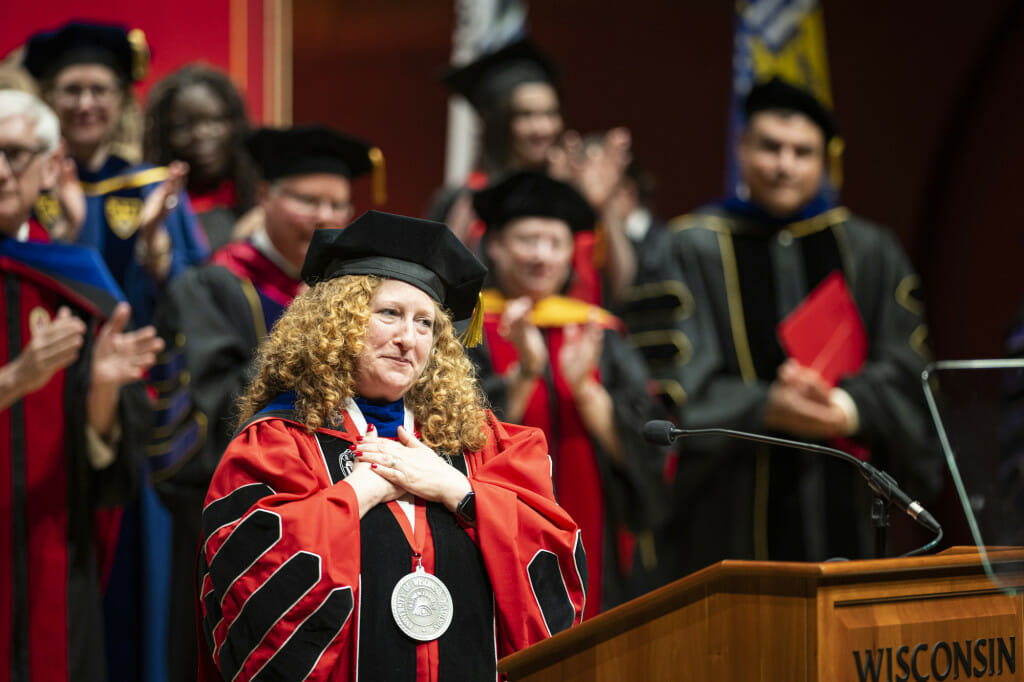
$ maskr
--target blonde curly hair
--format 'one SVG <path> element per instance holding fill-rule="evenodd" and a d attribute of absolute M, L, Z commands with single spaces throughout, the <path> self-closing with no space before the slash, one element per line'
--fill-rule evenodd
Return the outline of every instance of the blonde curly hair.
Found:
<path fill-rule="evenodd" d="M 295 391 L 295 411 L 309 432 L 339 424 L 342 405 L 356 394 L 357 359 L 364 349 L 364 340 L 371 313 L 370 302 L 385 278 L 372 275 L 346 275 L 317 284 L 296 298 L 275 325 L 269 337 L 262 342 L 257 352 L 257 374 L 238 404 L 240 426 L 279 395 L 288 391 Z M 422 374 L 404 397 L 405 406 L 410 409 L 422 433 L 422 440 L 431 447 L 449 453 L 479 450 L 485 443 L 485 400 L 476 382 L 474 368 L 455 336 L 450 317 L 437 305 L 434 341 Z"/>

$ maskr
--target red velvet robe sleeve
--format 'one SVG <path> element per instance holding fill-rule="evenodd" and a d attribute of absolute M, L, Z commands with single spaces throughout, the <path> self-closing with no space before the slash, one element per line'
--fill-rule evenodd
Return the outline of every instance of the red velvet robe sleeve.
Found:
<path fill-rule="evenodd" d="M 305 678 L 296 671 L 303 661 L 312 663 L 308 679 L 326 679 L 340 671 L 351 670 L 354 647 L 346 645 L 352 629 L 360 563 L 359 512 L 355 493 L 345 481 L 332 485 L 315 438 L 283 420 L 265 420 L 252 424 L 231 442 L 213 478 L 204 506 L 203 535 L 199 569 L 202 625 L 212 658 L 224 679 L 248 680 L 266 665 L 265 675 L 276 669 L 288 678 Z"/>
<path fill-rule="evenodd" d="M 555 501 L 551 476 L 551 467 L 545 437 L 539 429 L 501 423 L 489 414 L 492 426 L 488 443 L 481 451 L 467 455 L 469 477 L 476 496 L 476 538 L 494 591 L 499 656 L 508 655 L 582 621 L 586 593 L 586 560 L 577 524 Z"/>

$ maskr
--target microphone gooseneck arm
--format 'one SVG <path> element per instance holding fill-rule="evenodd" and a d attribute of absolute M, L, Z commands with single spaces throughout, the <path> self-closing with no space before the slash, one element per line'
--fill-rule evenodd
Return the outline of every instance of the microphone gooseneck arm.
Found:
<path fill-rule="evenodd" d="M 680 436 L 723 435 L 750 441 L 783 446 L 839 458 L 855 466 L 866 480 L 869 486 L 876 494 L 905 512 L 921 525 L 935 533 L 942 535 L 941 524 L 918 502 L 909 497 L 889 474 L 878 469 L 869 463 L 841 450 L 817 444 L 800 442 L 788 439 L 721 428 L 679 429 L 670 422 L 663 420 L 655 420 L 646 423 L 643 430 L 644 437 L 650 442 L 667 446 Z"/>

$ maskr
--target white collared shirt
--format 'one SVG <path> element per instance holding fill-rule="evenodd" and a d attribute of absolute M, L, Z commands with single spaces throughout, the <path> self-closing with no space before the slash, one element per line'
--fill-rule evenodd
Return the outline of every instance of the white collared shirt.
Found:
<path fill-rule="evenodd" d="M 262 226 L 252 235 L 251 240 L 254 247 L 276 265 L 290 277 L 295 280 L 299 280 L 301 276 L 301 271 L 290 262 L 275 248 L 266 231 Z"/>
<path fill-rule="evenodd" d="M 361 436 L 365 436 L 367 431 L 367 422 L 360 409 L 353 399 L 349 399 L 346 403 L 343 408 L 352 420 Z M 409 520 L 411 528 L 415 529 L 415 504 L 410 501 L 399 499 L 398 504 Z M 404 406 L 404 426 L 407 432 L 411 433 L 414 432 L 415 424 L 414 418 L 410 410 Z"/>

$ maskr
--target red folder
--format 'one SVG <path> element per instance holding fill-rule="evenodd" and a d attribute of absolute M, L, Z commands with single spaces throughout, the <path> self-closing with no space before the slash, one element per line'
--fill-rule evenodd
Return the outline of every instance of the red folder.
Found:
<path fill-rule="evenodd" d="M 835 386 L 841 377 L 858 372 L 867 357 L 868 342 L 864 324 L 844 278 L 840 271 L 833 271 L 777 326 L 777 334 L 784 351 L 802 365 L 816 370 L 830 385 Z"/>

